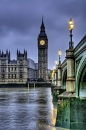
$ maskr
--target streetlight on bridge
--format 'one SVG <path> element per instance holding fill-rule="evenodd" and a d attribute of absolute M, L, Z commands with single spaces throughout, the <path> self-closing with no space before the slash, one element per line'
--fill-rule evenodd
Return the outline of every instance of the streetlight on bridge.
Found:
<path fill-rule="evenodd" d="M 55 65 L 58 65 L 58 61 L 55 61 Z"/>
<path fill-rule="evenodd" d="M 61 50 L 58 51 L 59 59 L 59 64 L 61 64 L 61 60 L 60 57 L 62 54 Z"/>
<path fill-rule="evenodd" d="M 58 73 L 58 61 L 55 61 L 55 73 L 56 85 L 57 86 Z"/>
<path fill-rule="evenodd" d="M 69 25 L 70 36 L 69 49 L 72 49 L 73 47 L 72 37 L 73 35 L 72 36 L 72 31 L 74 27 L 74 23 L 72 19 L 70 17 L 69 23 L 68 21 Z"/>

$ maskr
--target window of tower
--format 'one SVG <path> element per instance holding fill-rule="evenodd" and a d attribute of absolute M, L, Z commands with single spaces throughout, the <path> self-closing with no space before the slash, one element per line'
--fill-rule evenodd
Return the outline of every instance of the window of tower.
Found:
<path fill-rule="evenodd" d="M 20 74 L 20 78 L 23 78 L 23 76 L 24 75 Z"/>
<path fill-rule="evenodd" d="M 6 78 L 5 77 L 5 74 L 2 74 L 2 79 Z"/>
<path fill-rule="evenodd" d="M 5 72 L 5 68 L 1 68 L 3 69 L 0 71 Z"/>

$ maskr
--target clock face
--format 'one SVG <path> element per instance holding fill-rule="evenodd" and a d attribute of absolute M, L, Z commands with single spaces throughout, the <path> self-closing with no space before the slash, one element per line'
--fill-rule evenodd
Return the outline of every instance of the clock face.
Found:
<path fill-rule="evenodd" d="M 44 39 L 43 41 L 42 39 L 40 42 L 40 45 L 44 45 L 45 43 Z"/>

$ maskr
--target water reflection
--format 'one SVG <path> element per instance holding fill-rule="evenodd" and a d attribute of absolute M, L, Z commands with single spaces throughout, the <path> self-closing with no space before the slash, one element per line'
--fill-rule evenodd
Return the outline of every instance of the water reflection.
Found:
<path fill-rule="evenodd" d="M 59 129 L 54 127 L 56 117 L 57 107 L 56 109 L 56 104 L 53 104 L 52 102 L 51 89 L 49 88 L 38 88 L 36 87 L 34 92 L 34 88 L 29 88 L 29 92 L 27 88 L 7 88 L 0 89 L 0 130 L 59 130 Z"/>

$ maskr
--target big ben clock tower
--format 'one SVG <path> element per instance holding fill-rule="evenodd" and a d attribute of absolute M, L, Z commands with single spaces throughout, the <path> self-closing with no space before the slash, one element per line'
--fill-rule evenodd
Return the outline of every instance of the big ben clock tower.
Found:
<path fill-rule="evenodd" d="M 45 30 L 44 22 L 43 21 L 43 17 L 42 19 L 42 23 L 40 29 L 40 34 L 38 36 L 38 78 L 43 78 L 45 80 L 49 79 L 48 78 L 48 40 Z"/>

